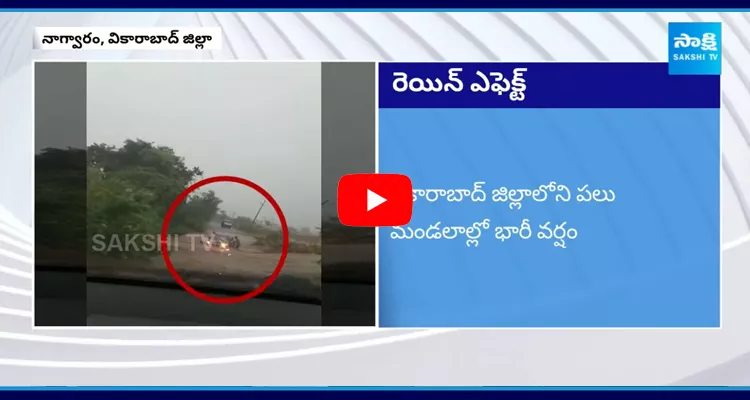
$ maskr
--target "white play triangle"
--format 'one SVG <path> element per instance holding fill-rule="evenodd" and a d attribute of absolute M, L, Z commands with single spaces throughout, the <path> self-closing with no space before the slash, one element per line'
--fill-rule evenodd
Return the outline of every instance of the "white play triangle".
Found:
<path fill-rule="evenodd" d="M 386 199 L 374 192 L 368 189 L 367 192 L 367 210 L 368 212 L 377 207 L 387 201 L 386 200 Z"/>

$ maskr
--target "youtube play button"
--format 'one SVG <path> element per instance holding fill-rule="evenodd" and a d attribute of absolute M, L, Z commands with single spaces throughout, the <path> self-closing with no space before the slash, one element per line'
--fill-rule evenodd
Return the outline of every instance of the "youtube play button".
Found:
<path fill-rule="evenodd" d="M 386 199 L 379 195 L 368 189 L 367 190 L 367 210 L 368 212 L 375 208 L 376 207 L 386 202 Z"/>
<path fill-rule="evenodd" d="M 413 203 L 412 196 L 412 182 L 406 175 L 392 174 L 352 174 L 343 176 L 339 182 L 337 200 L 338 215 L 341 223 L 348 226 L 370 227 L 387 226 L 399 226 L 408 224 L 411 220 Z"/>

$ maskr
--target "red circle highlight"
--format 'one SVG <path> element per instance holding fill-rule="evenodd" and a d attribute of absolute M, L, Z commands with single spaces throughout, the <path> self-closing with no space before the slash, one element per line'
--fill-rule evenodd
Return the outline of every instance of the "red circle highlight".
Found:
<path fill-rule="evenodd" d="M 161 233 L 161 241 L 160 245 L 165 264 L 173 277 L 180 286 L 195 297 L 208 302 L 220 304 L 234 304 L 254 298 L 267 289 L 277 278 L 281 272 L 289 252 L 289 230 L 284 214 L 276 200 L 264 189 L 252 181 L 234 176 L 217 176 L 200 180 L 183 191 L 171 205 L 164 218 Z M 174 268 L 168 252 L 167 241 L 169 224 L 177 208 L 187 197 L 192 192 L 206 185 L 221 182 L 228 182 L 240 184 L 255 190 L 262 194 L 278 215 L 282 231 L 282 247 L 280 259 L 272 274 L 257 288 L 243 295 L 232 297 L 216 297 L 198 291 L 185 281 Z"/>

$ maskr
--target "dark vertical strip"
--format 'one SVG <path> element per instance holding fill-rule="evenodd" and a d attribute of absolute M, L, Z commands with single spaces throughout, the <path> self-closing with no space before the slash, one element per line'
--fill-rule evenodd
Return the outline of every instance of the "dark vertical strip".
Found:
<path fill-rule="evenodd" d="M 336 193 L 339 179 L 348 173 L 375 173 L 376 127 L 376 63 L 340 63 L 332 62 L 322 64 L 322 172 L 323 218 L 321 234 L 322 252 L 322 324 L 326 326 L 375 326 L 375 228 L 350 228 L 339 224 L 336 209 Z"/>
<path fill-rule="evenodd" d="M 35 308 L 35 326 L 85 326 L 87 318 L 86 299 L 86 256 L 87 252 L 86 223 L 86 63 L 39 62 L 34 65 L 35 133 Z"/>

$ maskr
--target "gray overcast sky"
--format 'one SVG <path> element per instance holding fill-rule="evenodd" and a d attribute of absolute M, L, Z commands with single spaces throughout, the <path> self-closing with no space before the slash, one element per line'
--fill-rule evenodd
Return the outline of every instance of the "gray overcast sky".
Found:
<path fill-rule="evenodd" d="M 306 63 L 89 63 L 87 73 L 87 144 L 102 143 L 120 146 L 125 139 L 141 139 L 172 147 L 178 155 L 183 156 L 189 166 L 199 166 L 204 172 L 204 176 L 233 175 L 254 181 L 269 191 L 279 203 L 290 225 L 298 227 L 314 227 L 320 225 L 321 177 L 321 97 L 320 64 Z M 228 212 L 253 217 L 263 197 L 251 189 L 230 182 L 205 186 L 225 201 L 221 207 Z M 277 222 L 272 207 L 264 207 L 261 216 Z"/>

